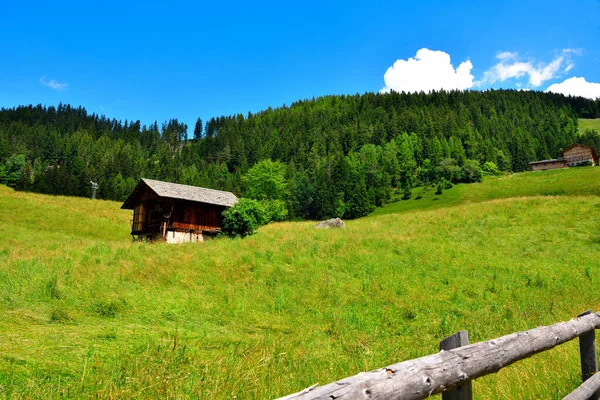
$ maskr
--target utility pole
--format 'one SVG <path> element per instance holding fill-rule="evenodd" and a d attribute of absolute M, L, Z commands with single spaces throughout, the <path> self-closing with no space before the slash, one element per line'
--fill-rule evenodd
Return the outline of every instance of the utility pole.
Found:
<path fill-rule="evenodd" d="M 90 182 L 92 186 L 93 191 L 92 195 L 92 199 L 96 199 L 96 195 L 98 187 L 98 184 L 92 181 L 90 181 Z"/>

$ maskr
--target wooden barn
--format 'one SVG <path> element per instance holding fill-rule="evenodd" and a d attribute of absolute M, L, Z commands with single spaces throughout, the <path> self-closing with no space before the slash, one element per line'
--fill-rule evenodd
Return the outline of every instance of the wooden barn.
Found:
<path fill-rule="evenodd" d="M 566 162 L 568 166 L 575 166 L 585 164 L 589 164 L 594 166 L 598 165 L 597 164 L 598 157 L 594 148 L 590 146 L 587 146 L 579 144 L 573 144 L 562 151 L 562 157 Z"/>
<path fill-rule="evenodd" d="M 141 179 L 124 203 L 120 208 L 133 210 L 132 229 L 131 234 L 134 238 L 152 240 L 164 240 L 170 243 L 201 242 L 213 236 L 221 230 L 223 221 L 222 212 L 227 208 L 232 206 L 237 202 L 237 198 L 233 193 L 198 187 L 171 183 L 148 179 Z"/>
<path fill-rule="evenodd" d="M 529 167 L 533 171 L 563 168 L 581 165 L 588 165 L 596 166 L 597 164 L 598 157 L 594 148 L 592 147 L 579 144 L 573 144 L 562 151 L 562 158 L 558 159 L 535 161 L 529 163 Z"/>
<path fill-rule="evenodd" d="M 533 171 L 553 169 L 562 168 L 566 168 L 567 166 L 566 160 L 562 159 L 553 159 L 549 160 L 545 160 L 530 162 L 529 165 L 531 170 Z"/>

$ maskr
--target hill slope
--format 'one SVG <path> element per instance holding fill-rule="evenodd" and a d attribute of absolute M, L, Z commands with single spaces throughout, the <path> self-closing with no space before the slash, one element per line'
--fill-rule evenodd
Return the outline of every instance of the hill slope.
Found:
<path fill-rule="evenodd" d="M 580 119 L 582 118 L 578 119 L 578 123 L 579 131 L 583 132 L 589 129 L 592 129 L 597 131 L 600 132 L 600 118 L 592 119 Z"/>
<path fill-rule="evenodd" d="M 18 193 L 0 185 L 0 393 L 5 397 L 74 398 L 93 396 L 117 398 L 198 397 L 227 398 L 264 398 L 277 396 L 398 361 L 436 352 L 439 339 L 460 329 L 468 329 L 472 341 L 480 341 L 518 330 L 568 319 L 588 308 L 599 309 L 600 295 L 592 287 L 599 281 L 600 235 L 596 226 L 600 215 L 600 198 L 588 195 L 600 189 L 594 168 L 543 173 L 527 173 L 503 179 L 525 182 L 521 185 L 508 184 L 504 187 L 530 189 L 536 181 L 550 177 L 571 196 L 513 198 L 462 204 L 428 211 L 393 213 L 349 221 L 347 231 L 314 230 L 310 222 L 273 224 L 262 228 L 257 235 L 244 240 L 217 240 L 200 245 L 133 244 L 128 236 L 129 214 L 118 209 L 119 203 Z M 577 344 L 570 343 L 475 382 L 475 391 L 483 398 L 561 398 L 579 380 Z M 462 198 L 494 196 L 477 194 L 487 183 L 460 188 Z M 585 189 L 569 183 L 586 176 L 590 183 Z"/>
<path fill-rule="evenodd" d="M 393 202 L 375 210 L 371 215 L 379 215 L 410 211 L 437 209 L 459 204 L 478 203 L 497 199 L 521 197 L 542 196 L 600 196 L 600 168 L 587 167 L 585 168 L 572 168 L 511 174 L 495 177 L 486 177 L 482 183 L 454 185 L 451 189 L 443 190 L 442 195 L 436 195 L 436 186 L 413 188 L 411 200 L 400 200 L 400 196 Z"/>
<path fill-rule="evenodd" d="M 415 182 L 437 182 L 442 178 L 458 182 L 478 181 L 480 166 L 493 162 L 501 171 L 527 171 L 529 161 L 557 157 L 562 149 L 575 141 L 600 148 L 600 133 L 578 136 L 577 117 L 597 116 L 599 101 L 534 91 L 488 90 L 421 93 L 367 93 L 360 95 L 325 96 L 251 114 L 212 118 L 204 124 L 198 119 L 192 139 L 188 141 L 187 126 L 173 119 L 159 125 L 142 126 L 139 121 L 119 121 L 88 113 L 85 108 L 61 104 L 57 107 L 25 106 L 0 110 L 0 184 L 32 192 L 88 197 L 91 193 L 90 180 L 99 184 L 98 196 L 103 199 L 124 200 L 141 177 L 230 191 L 241 197 L 247 188 L 242 177 L 258 162 L 269 159 L 283 163 L 289 188 L 287 207 L 290 215 L 299 219 L 322 219 L 338 216 L 353 218 L 366 215 L 372 208 L 387 203 L 392 189 L 412 187 Z"/>

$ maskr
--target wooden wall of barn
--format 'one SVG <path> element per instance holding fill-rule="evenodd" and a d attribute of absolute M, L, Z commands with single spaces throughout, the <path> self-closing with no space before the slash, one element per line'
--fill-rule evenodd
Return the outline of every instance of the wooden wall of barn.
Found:
<path fill-rule="evenodd" d="M 169 225 L 173 228 L 186 231 L 193 230 L 212 230 L 221 229 L 223 221 L 222 213 L 226 207 L 202 203 L 173 200 L 173 210 Z"/>
<path fill-rule="evenodd" d="M 197 202 L 159 197 L 156 193 L 144 184 L 136 194 L 132 225 L 132 234 L 142 234 L 162 232 L 164 228 L 164 222 L 167 222 L 167 230 L 174 230 L 182 232 L 199 231 L 212 231 L 221 229 L 223 221 L 222 213 L 227 207 Z"/>
<path fill-rule="evenodd" d="M 595 162 L 591 148 L 580 146 L 576 146 L 563 152 L 563 156 L 569 164 L 588 161 L 592 161 L 595 165 Z"/>

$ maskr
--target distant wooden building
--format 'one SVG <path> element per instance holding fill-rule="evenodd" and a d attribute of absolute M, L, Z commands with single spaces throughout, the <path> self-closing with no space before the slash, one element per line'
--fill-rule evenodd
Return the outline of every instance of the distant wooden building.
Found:
<path fill-rule="evenodd" d="M 588 146 L 577 144 L 573 144 L 562 151 L 562 156 L 566 161 L 568 166 L 575 166 L 584 164 L 588 164 L 596 166 L 597 164 L 598 157 L 595 150 L 592 146 Z"/>
<path fill-rule="evenodd" d="M 237 202 L 237 198 L 233 193 L 148 179 L 141 179 L 121 208 L 134 210 L 131 235 L 135 238 L 154 240 L 164 240 L 170 243 L 201 242 L 221 231 L 223 221 L 222 212 L 227 208 L 232 206 Z"/>
<path fill-rule="evenodd" d="M 532 171 L 553 169 L 569 167 L 588 164 L 594 166 L 598 165 L 597 164 L 598 157 L 594 148 L 594 147 L 577 144 L 573 144 L 562 151 L 562 158 L 548 160 L 534 161 L 529 163 L 530 168 Z"/>
<path fill-rule="evenodd" d="M 550 160 L 545 160 L 530 162 L 529 164 L 531 171 L 545 170 L 561 168 L 566 168 L 567 164 L 566 160 L 562 159 L 552 159 Z"/>

